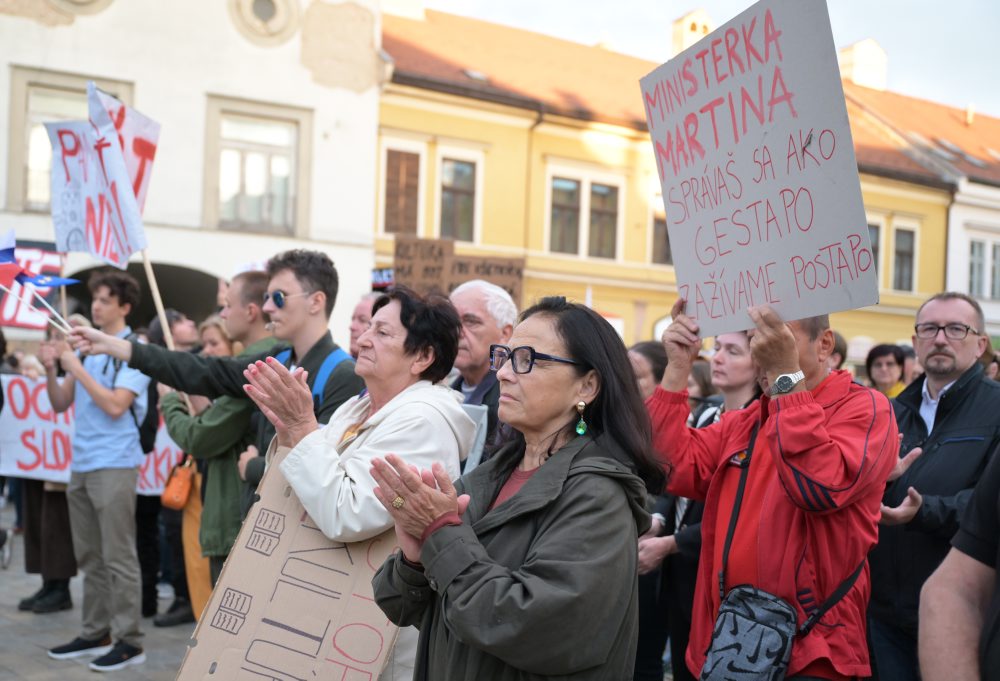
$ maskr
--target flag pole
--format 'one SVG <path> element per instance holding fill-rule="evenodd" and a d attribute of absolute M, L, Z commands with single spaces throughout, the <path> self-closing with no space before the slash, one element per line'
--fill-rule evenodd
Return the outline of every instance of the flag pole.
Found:
<path fill-rule="evenodd" d="M 164 335 L 164 340 L 169 350 L 175 350 L 173 338 L 152 265 L 147 249 L 142 249 L 141 253 L 142 255 L 144 268 L 146 273 L 147 279 Z M 180 393 L 190 415 L 194 416 L 195 412 L 189 398 L 186 394 Z"/>
<path fill-rule="evenodd" d="M 47 317 L 48 322 L 52 324 L 57 329 L 67 334 L 71 332 L 71 328 L 68 323 L 39 296 L 35 293 L 36 296 L 55 317 Z M 17 295 L 10 289 L 0 283 L 0 289 L 6 292 L 29 307 L 38 309 L 29 300 Z"/>

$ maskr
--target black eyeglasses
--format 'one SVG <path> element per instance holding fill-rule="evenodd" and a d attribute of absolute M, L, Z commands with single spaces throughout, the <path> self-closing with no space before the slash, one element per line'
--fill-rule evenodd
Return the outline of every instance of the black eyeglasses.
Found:
<path fill-rule="evenodd" d="M 582 364 L 574 360 L 536 352 L 534 348 L 529 346 L 520 346 L 513 349 L 503 345 L 494 344 L 490 346 L 490 369 L 497 372 L 507 363 L 508 359 L 512 360 L 512 368 L 515 374 L 526 374 L 530 372 L 537 360 L 551 361 L 580 366 Z"/>
<path fill-rule="evenodd" d="M 270 292 L 264 294 L 264 301 L 265 305 L 268 300 L 273 300 L 275 307 L 281 310 L 285 305 L 285 303 L 288 298 L 300 296 L 307 296 L 311 294 L 311 292 L 305 292 L 290 294 L 285 293 L 281 290 L 277 290 L 272 293 Z"/>
<path fill-rule="evenodd" d="M 927 341 L 936 338 L 940 330 L 944 330 L 946 338 L 953 340 L 964 340 L 970 332 L 975 335 L 979 335 L 979 331 L 968 325 L 961 323 L 951 323 L 944 325 L 939 325 L 932 323 L 921 323 L 914 326 L 916 337 Z"/>

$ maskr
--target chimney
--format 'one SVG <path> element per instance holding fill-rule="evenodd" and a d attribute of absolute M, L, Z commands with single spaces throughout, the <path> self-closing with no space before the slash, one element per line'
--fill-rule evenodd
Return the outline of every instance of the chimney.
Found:
<path fill-rule="evenodd" d="M 974 105 L 971 103 L 967 105 L 965 119 L 966 126 L 970 126 L 974 123 L 975 109 Z"/>
<path fill-rule="evenodd" d="M 696 9 L 674 21 L 672 26 L 671 57 L 675 56 L 694 44 L 717 28 L 705 9 Z"/>
<path fill-rule="evenodd" d="M 886 53 L 874 39 L 868 38 L 840 50 L 838 57 L 842 78 L 849 80 L 857 85 L 883 91 L 886 89 L 888 60 Z"/>

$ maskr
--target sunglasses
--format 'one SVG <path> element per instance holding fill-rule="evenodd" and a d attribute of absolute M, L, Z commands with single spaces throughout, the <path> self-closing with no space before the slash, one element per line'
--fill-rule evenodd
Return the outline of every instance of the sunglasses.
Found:
<path fill-rule="evenodd" d="M 290 294 L 285 293 L 278 289 L 277 291 L 265 293 L 264 298 L 264 303 L 266 304 L 268 300 L 272 300 L 276 308 L 280 309 L 284 308 L 287 299 L 294 297 L 311 295 L 311 292 L 305 292 Z"/>

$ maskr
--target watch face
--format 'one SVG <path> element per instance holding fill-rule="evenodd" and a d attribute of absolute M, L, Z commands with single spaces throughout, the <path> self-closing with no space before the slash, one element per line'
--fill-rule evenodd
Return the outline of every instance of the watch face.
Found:
<path fill-rule="evenodd" d="M 781 393 L 790 391 L 794 384 L 790 377 L 786 375 L 782 375 L 776 380 L 775 387 L 775 392 Z"/>

